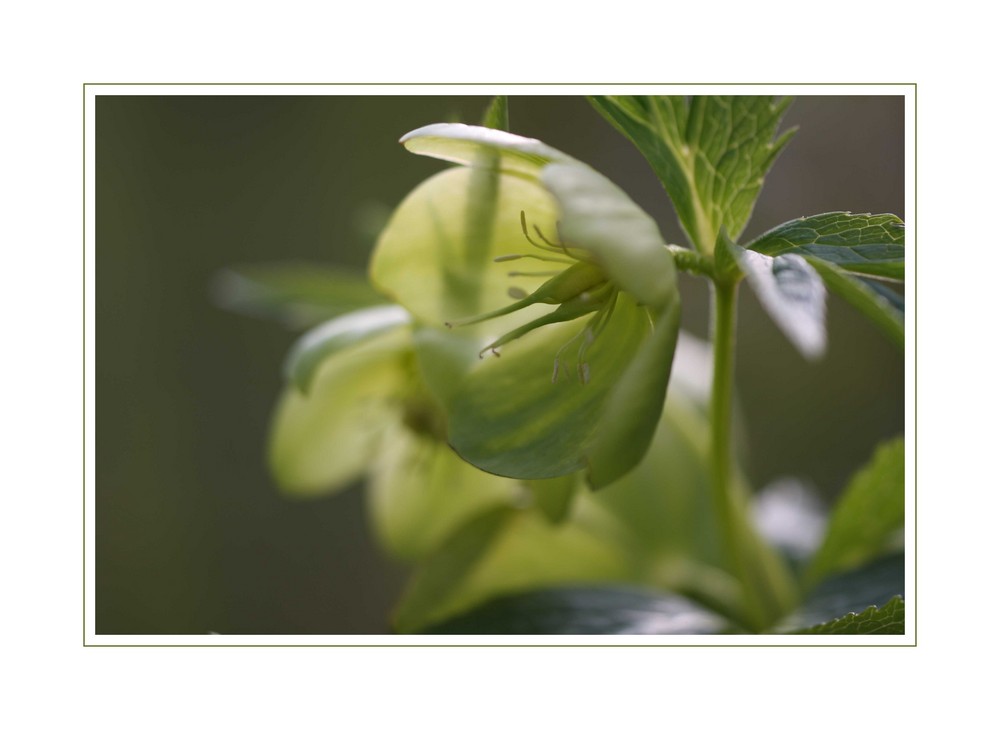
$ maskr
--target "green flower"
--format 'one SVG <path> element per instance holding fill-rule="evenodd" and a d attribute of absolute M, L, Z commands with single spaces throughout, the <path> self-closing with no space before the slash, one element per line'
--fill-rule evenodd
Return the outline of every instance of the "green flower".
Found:
<path fill-rule="evenodd" d="M 315 497 L 334 493 L 366 477 L 367 514 L 381 544 L 396 557 L 418 561 L 437 548 L 453 530 L 481 511 L 524 503 L 525 488 L 515 481 L 482 472 L 457 457 L 443 440 L 443 416 L 416 373 L 410 317 L 401 307 L 391 305 L 366 308 L 328 321 L 301 336 L 287 358 L 286 373 L 289 383 L 278 403 L 273 420 L 268 453 L 271 472 L 284 492 L 295 497 Z"/>
<path fill-rule="evenodd" d="M 461 457 L 485 471 L 519 479 L 546 479 L 585 469 L 593 486 L 604 486 L 623 476 L 641 460 L 651 442 L 663 405 L 677 337 L 680 307 L 673 261 L 655 225 L 621 190 L 588 166 L 540 142 L 497 130 L 456 124 L 435 124 L 407 134 L 401 141 L 410 150 L 463 165 L 436 175 L 412 192 L 394 213 L 376 248 L 369 270 L 374 284 L 415 316 L 417 365 L 446 416 L 447 440 Z M 540 279 L 545 282 L 529 293 L 525 283 Z"/>

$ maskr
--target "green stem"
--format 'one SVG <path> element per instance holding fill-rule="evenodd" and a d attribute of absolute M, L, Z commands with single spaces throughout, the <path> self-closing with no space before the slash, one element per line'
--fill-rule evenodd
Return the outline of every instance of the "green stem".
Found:
<path fill-rule="evenodd" d="M 734 380 L 736 310 L 738 281 L 718 280 L 714 283 L 713 335 L 714 359 L 713 382 L 710 408 L 711 424 L 711 464 L 712 500 L 726 560 L 743 591 L 744 603 L 743 621 L 751 630 L 760 631 L 765 629 L 788 608 L 791 592 L 790 578 L 779 562 L 772 560 L 750 524 L 746 501 L 740 498 L 734 479 L 731 442 Z"/>
<path fill-rule="evenodd" d="M 710 408 L 711 432 L 711 469 L 712 499 L 725 553 L 734 571 L 740 563 L 736 522 L 731 494 L 731 423 L 734 371 L 736 303 L 736 284 L 725 282 L 714 284 L 713 330 L 712 335 L 714 351 L 713 364 L 713 381 Z"/>

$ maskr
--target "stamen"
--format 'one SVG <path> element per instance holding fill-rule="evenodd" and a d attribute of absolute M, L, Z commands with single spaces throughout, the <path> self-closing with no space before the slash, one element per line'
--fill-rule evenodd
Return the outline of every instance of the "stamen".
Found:
<path fill-rule="evenodd" d="M 557 257 L 536 255 L 537 254 L 509 254 L 496 257 L 492 260 L 496 263 L 499 263 L 527 258 L 550 262 L 559 263 L 567 265 L 572 265 L 575 261 Z"/>
<path fill-rule="evenodd" d="M 551 277 L 559 274 L 561 271 L 547 271 L 527 272 L 516 271 L 507 273 L 509 277 Z"/>
<path fill-rule="evenodd" d="M 525 290 L 518 287 L 510 287 L 508 290 L 508 294 L 511 298 L 519 300 L 527 297 L 527 293 Z"/>
<path fill-rule="evenodd" d="M 533 246 L 542 250 L 553 252 L 558 252 L 560 249 L 545 241 L 548 245 L 544 246 L 536 242 L 529 236 L 527 227 L 525 211 L 524 213 L 523 209 L 520 213 L 520 219 L 522 232 L 526 240 Z"/>
<path fill-rule="evenodd" d="M 562 241 L 557 245 L 550 242 L 545 236 L 537 224 L 533 224 L 533 228 L 538 236 L 542 239 L 543 242 L 553 249 L 561 250 L 568 256 L 574 257 L 573 256 Z"/>

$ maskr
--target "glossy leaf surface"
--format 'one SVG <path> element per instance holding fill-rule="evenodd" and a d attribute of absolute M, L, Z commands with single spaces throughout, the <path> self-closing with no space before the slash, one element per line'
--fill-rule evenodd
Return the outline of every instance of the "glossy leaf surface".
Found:
<path fill-rule="evenodd" d="M 468 613 L 432 627 L 423 632 L 429 634 L 504 634 L 586 635 L 591 634 L 616 635 L 689 635 L 722 633 L 726 626 L 725 620 L 682 596 L 660 594 L 637 588 L 602 586 L 555 588 L 496 599 Z"/>
<path fill-rule="evenodd" d="M 792 253 L 825 261 L 853 274 L 877 277 L 900 281 L 904 279 L 904 225 L 897 216 L 890 214 L 853 214 L 845 212 L 829 212 L 787 222 L 767 232 L 747 245 L 748 249 L 771 256 Z"/>
<path fill-rule="evenodd" d="M 872 606 L 858 613 L 850 613 L 838 619 L 796 632 L 800 634 L 823 635 L 899 635 L 905 633 L 905 612 L 903 600 L 897 596 L 881 607 Z"/>
<path fill-rule="evenodd" d="M 873 607 L 884 607 L 894 599 L 905 595 L 905 569 L 904 558 L 901 552 L 881 557 L 854 569 L 829 576 L 813 589 L 799 608 L 780 623 L 775 630 L 782 633 L 796 633 L 804 629 L 837 621 L 852 614 L 860 614 Z"/>
<path fill-rule="evenodd" d="M 874 324 L 896 345 L 902 349 L 905 343 L 905 319 L 900 295 L 887 287 L 878 283 L 847 274 L 838 267 L 825 261 L 813 258 L 810 263 L 820 276 L 828 289 L 842 298 L 854 307 Z"/>
<path fill-rule="evenodd" d="M 826 326 L 826 290 L 819 275 L 800 255 L 788 254 L 774 258 L 751 251 L 733 247 L 735 257 L 764 309 L 803 356 L 809 359 L 816 359 L 825 353 L 827 341 Z"/>

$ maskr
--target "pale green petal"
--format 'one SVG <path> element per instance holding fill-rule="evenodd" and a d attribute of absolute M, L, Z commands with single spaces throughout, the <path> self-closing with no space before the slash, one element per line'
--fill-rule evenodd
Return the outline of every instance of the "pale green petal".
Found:
<path fill-rule="evenodd" d="M 425 126 L 407 134 L 399 141 L 411 152 L 465 165 L 484 165 L 495 166 L 502 171 L 537 176 L 543 166 L 551 162 L 576 162 L 571 157 L 535 139 L 524 137 L 500 130 L 468 125 L 439 123 Z"/>
<path fill-rule="evenodd" d="M 382 546 L 400 559 L 419 560 L 440 546 L 451 532 L 477 515 L 501 505 L 512 506 L 526 496 L 518 482 L 482 472 L 462 460 L 445 444 L 424 436 L 419 436 L 398 425 L 388 432 L 372 465 L 366 493 L 375 532 Z"/>
<path fill-rule="evenodd" d="M 457 167 L 440 173 L 421 184 L 400 204 L 380 238 L 372 258 L 370 273 L 375 286 L 414 314 L 419 320 L 434 326 L 500 308 L 514 302 L 508 291 L 514 285 L 531 291 L 547 279 L 509 276 L 510 272 L 530 273 L 564 269 L 568 264 L 526 259 L 496 263 L 494 257 L 516 254 L 545 254 L 527 242 L 521 228 L 521 212 L 530 226 L 537 225 L 551 241 L 555 236 L 556 203 L 539 184 L 516 176 Z M 486 337 L 495 337 L 533 316 L 522 312 L 499 321 L 490 321 L 475 328 Z"/>
<path fill-rule="evenodd" d="M 627 294 L 621 293 L 608 325 L 594 340 L 581 361 L 578 357 L 586 320 L 548 326 L 534 331 L 503 347 L 499 357 L 488 356 L 481 360 L 475 354 L 482 344 L 442 332 L 422 331 L 416 338 L 419 363 L 432 391 L 440 398 L 448 415 L 449 442 L 462 457 L 485 471 L 521 479 L 547 479 L 589 467 L 591 484 L 601 487 L 623 474 L 642 457 L 660 415 L 676 337 L 676 322 L 664 318 L 655 327 L 646 309 L 638 306 Z M 618 420 L 620 409 L 628 411 Z"/>
<path fill-rule="evenodd" d="M 396 329 L 369 341 L 342 351 L 326 359 L 318 371 L 309 395 L 305 397 L 290 385 L 281 397 L 273 420 L 269 446 L 269 463 L 273 476 L 284 491 L 297 496 L 312 496 L 330 493 L 346 486 L 363 474 L 369 466 L 380 436 L 386 426 L 397 419 L 401 396 L 410 386 L 410 375 L 405 366 L 412 338 L 407 330 Z"/>
<path fill-rule="evenodd" d="M 383 305 L 359 310 L 330 320 L 308 331 L 294 344 L 286 359 L 284 371 L 287 379 L 299 388 L 303 394 L 307 394 L 314 377 L 326 359 L 342 351 L 390 330 L 404 326 L 412 321 L 406 309 L 395 305 Z"/>
<path fill-rule="evenodd" d="M 640 303 L 655 308 L 663 307 L 678 300 L 675 265 L 654 221 L 633 202 L 623 191 L 593 169 L 580 164 L 551 164 L 542 171 L 541 182 L 557 199 L 560 211 L 559 230 L 564 244 L 586 250 L 618 286 L 633 295 Z"/>

